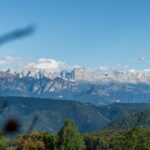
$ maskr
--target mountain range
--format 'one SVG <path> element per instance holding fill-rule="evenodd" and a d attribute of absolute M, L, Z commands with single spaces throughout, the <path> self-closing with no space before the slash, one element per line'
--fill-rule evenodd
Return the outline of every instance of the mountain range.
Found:
<path fill-rule="evenodd" d="M 0 71 L 0 96 L 16 96 L 27 97 L 48 98 L 59 99 L 74 100 L 86 103 L 99 104 L 110 104 L 116 102 L 141 103 L 150 102 L 150 73 L 148 69 L 142 72 L 135 72 L 131 71 L 125 72 L 107 72 L 99 70 L 92 70 L 88 68 L 74 68 L 73 70 L 69 71 L 52 72 L 47 70 L 42 71 L 40 70 L 26 70 L 15 72 L 9 69 L 6 71 Z"/>

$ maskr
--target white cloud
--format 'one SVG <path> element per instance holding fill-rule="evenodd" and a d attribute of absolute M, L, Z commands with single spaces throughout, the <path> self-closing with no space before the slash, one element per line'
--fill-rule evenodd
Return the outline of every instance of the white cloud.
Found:
<path fill-rule="evenodd" d="M 136 72 L 136 69 L 132 68 L 133 69 L 129 69 L 128 71 L 134 73 Z"/>
<path fill-rule="evenodd" d="M 142 63 L 150 63 L 150 58 L 144 56 L 140 56 L 138 59 L 138 61 L 140 61 Z"/>
<path fill-rule="evenodd" d="M 150 72 L 150 68 L 147 68 L 142 71 L 146 72 Z"/>
<path fill-rule="evenodd" d="M 23 60 L 22 59 L 18 57 L 7 56 L 5 57 L 0 59 L 0 65 L 6 65 L 19 64 L 23 64 Z"/>
<path fill-rule="evenodd" d="M 20 69 L 24 66 L 25 63 L 24 60 L 18 57 L 6 56 L 7 57 L 0 58 L 0 70 L 5 70 L 9 69 L 12 70 L 16 70 L 16 71 Z"/>
<path fill-rule="evenodd" d="M 114 64 L 113 66 L 112 64 L 112 69 L 128 69 L 129 67 L 129 65 L 125 64 Z"/>
<path fill-rule="evenodd" d="M 127 70 L 131 67 L 127 64 L 111 64 L 113 65 L 108 65 L 100 66 L 99 69 L 105 71 L 109 70 L 110 71 L 122 71 Z"/>
<path fill-rule="evenodd" d="M 6 70 L 10 68 L 11 70 L 20 71 L 24 70 L 25 71 L 36 71 L 34 72 L 40 71 L 57 72 L 61 70 L 65 69 L 69 71 L 73 69 L 74 68 L 82 68 L 82 66 L 76 65 L 72 65 L 72 66 L 65 63 L 61 61 L 53 60 L 55 59 L 45 58 L 40 58 L 34 62 L 28 62 L 23 59 L 22 59 L 18 57 L 6 56 L 7 57 L 0 58 L 0 70 Z M 128 64 L 113 64 L 111 65 L 103 65 L 98 68 L 99 69 L 103 71 L 109 72 L 114 71 L 129 71 L 134 72 L 135 70 L 136 69 L 132 69 Z M 142 56 L 141 60 L 148 60 L 147 58 L 143 57 Z M 145 71 L 149 71 L 148 66 L 145 70 Z"/>
<path fill-rule="evenodd" d="M 57 71 L 64 69 L 68 68 L 67 67 L 67 66 L 64 62 L 60 61 L 57 61 L 53 59 L 45 58 L 41 58 L 39 59 L 35 62 L 29 63 L 23 68 L 27 69 L 31 70 L 29 69 L 42 70 Z"/>
<path fill-rule="evenodd" d="M 99 69 L 103 71 L 105 71 L 109 69 L 108 67 L 104 66 L 100 66 Z"/>
<path fill-rule="evenodd" d="M 79 65 L 75 65 L 70 68 L 81 68 L 83 67 Z"/>
<path fill-rule="evenodd" d="M 146 57 L 145 56 L 141 56 L 137 59 L 140 61 L 145 61 L 146 59 Z"/>

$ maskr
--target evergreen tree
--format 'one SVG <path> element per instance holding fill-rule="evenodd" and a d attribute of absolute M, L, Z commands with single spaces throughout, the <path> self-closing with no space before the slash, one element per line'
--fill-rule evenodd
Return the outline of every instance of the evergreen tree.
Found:
<path fill-rule="evenodd" d="M 61 128 L 59 133 L 58 134 L 58 144 L 57 142 L 58 148 L 60 150 L 84 150 L 85 148 L 85 146 L 84 141 L 82 137 L 78 131 L 76 126 L 74 122 L 71 120 L 66 120 L 63 127 Z"/>
<path fill-rule="evenodd" d="M 124 149 L 126 150 L 126 149 L 128 150 L 129 148 L 133 150 L 150 150 L 150 134 L 145 132 L 143 127 L 143 130 L 141 127 L 141 129 L 139 128 L 134 128 L 130 130 L 126 133 L 126 135 L 124 141 L 125 142 L 124 145 Z"/>

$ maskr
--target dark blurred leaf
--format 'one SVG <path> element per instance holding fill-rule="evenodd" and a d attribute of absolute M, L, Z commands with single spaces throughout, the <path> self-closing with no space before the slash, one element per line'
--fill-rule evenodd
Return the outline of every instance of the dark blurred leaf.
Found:
<path fill-rule="evenodd" d="M 38 119 L 38 116 L 36 114 L 33 119 L 29 129 L 27 133 L 28 134 L 32 131 Z"/>
<path fill-rule="evenodd" d="M 0 45 L 4 44 L 13 40 L 18 39 L 23 37 L 28 36 L 34 32 L 35 30 L 35 26 L 31 25 L 29 26 L 28 26 L 24 28 L 15 30 L 0 37 Z"/>
<path fill-rule="evenodd" d="M 21 125 L 19 121 L 16 117 L 12 117 L 12 118 L 7 119 L 5 123 L 4 122 L 3 131 L 5 134 L 10 134 L 18 132 L 20 129 Z"/>

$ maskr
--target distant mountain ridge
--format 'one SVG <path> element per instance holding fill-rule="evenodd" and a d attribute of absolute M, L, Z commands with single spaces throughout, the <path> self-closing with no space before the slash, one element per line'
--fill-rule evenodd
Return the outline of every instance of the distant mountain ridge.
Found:
<path fill-rule="evenodd" d="M 0 96 L 19 96 L 30 97 L 49 98 L 60 99 L 75 100 L 87 103 L 100 104 L 109 104 L 115 102 L 127 102 L 131 103 L 144 102 L 150 102 L 150 86 L 149 82 L 145 82 L 145 81 L 128 82 L 124 80 L 121 83 L 116 74 L 115 80 L 112 79 L 107 76 L 101 80 L 95 80 L 91 81 L 87 79 L 83 72 L 82 81 L 79 76 L 75 75 L 75 73 L 70 72 L 60 72 L 60 75 L 58 75 L 53 72 L 53 77 L 47 77 L 42 71 L 35 74 L 39 76 L 34 76 L 30 71 L 26 74 L 20 73 L 16 73 L 18 72 L 13 73 L 9 70 L 6 71 L 0 71 Z M 83 69 L 77 71 L 81 73 Z M 87 70 L 87 76 L 90 74 Z M 149 77 L 147 74 L 147 79 L 149 81 Z M 88 77 L 92 79 L 92 75 Z M 94 75 L 98 77 L 98 75 Z"/>
<path fill-rule="evenodd" d="M 116 103 L 109 105 L 99 105 L 99 106 L 91 104 L 87 104 L 74 101 L 63 100 L 36 98 L 14 97 L 0 97 L 0 110 L 1 112 L 0 117 L 1 125 L 0 123 L 0 128 L 2 128 L 3 122 L 8 119 L 8 118 L 13 116 L 17 117 L 20 121 L 22 125 L 22 132 L 26 132 L 30 126 L 34 117 L 37 116 L 38 119 L 35 126 L 33 130 L 39 130 L 51 132 L 57 132 L 64 122 L 64 120 L 69 119 L 73 119 L 77 125 L 80 131 L 85 132 L 100 130 L 104 129 L 107 126 L 113 121 L 119 118 L 121 118 L 131 113 L 133 113 L 150 109 L 150 104 L 146 103 L 136 104 L 131 103 L 131 104 Z M 3 109 L 2 107 L 4 102 L 8 104 Z"/>
<path fill-rule="evenodd" d="M 16 72 L 9 69 L 6 72 L 19 76 L 20 78 L 23 77 L 32 77 L 37 78 L 46 77 L 52 79 L 56 78 L 57 77 L 72 81 L 78 81 L 80 80 L 92 82 L 106 82 L 115 81 L 133 83 L 143 82 L 146 83 L 150 83 L 150 70 L 148 69 L 143 70 L 139 71 L 127 70 L 129 71 L 117 71 L 107 70 L 95 69 L 84 67 L 77 67 L 70 70 L 65 70 L 55 71 L 46 69 L 44 70 L 32 68 L 26 68 L 20 71 Z"/>

